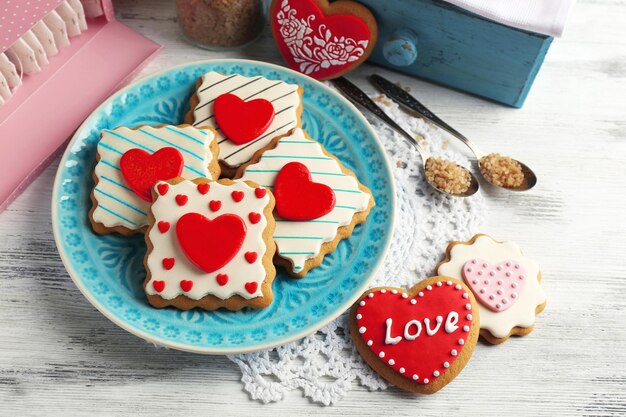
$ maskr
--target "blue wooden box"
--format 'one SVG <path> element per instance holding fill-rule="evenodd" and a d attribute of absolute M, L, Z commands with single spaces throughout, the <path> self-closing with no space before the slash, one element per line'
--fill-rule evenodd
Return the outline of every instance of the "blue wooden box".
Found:
<path fill-rule="evenodd" d="M 434 0 L 359 0 L 373 12 L 379 25 L 379 33 L 377 45 L 369 59 L 378 64 L 460 90 L 480 96 L 518 108 L 522 106 L 552 41 L 552 37 L 506 26 L 484 18 L 445 2 Z"/>

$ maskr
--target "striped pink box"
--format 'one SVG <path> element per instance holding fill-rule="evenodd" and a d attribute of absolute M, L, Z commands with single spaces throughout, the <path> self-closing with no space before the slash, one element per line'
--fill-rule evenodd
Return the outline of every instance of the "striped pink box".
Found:
<path fill-rule="evenodd" d="M 135 32 L 115 20 L 111 0 L 81 0 L 88 27 L 78 35 L 70 38 L 70 44 L 60 49 L 38 73 L 24 75 L 19 86 L 13 89 L 11 97 L 0 106 L 0 213 L 27 186 L 56 155 L 79 125 L 100 103 L 129 79 L 159 50 L 160 46 Z M 4 53 L 27 32 L 59 6 L 64 0 L 6 0 L 0 6 L 0 53 Z"/>

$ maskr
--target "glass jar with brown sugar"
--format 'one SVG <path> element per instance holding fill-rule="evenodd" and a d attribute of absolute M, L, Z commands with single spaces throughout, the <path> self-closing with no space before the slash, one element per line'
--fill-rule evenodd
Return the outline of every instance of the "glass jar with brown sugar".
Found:
<path fill-rule="evenodd" d="M 261 0 L 177 0 L 177 11 L 179 24 L 188 40 L 198 46 L 208 49 L 215 50 L 234 49 L 245 45 L 256 39 L 263 32 L 264 24 L 263 4 Z"/>

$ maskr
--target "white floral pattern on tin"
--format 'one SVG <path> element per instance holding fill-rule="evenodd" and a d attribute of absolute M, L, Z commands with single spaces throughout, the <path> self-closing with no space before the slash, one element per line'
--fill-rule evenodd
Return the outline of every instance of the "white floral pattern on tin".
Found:
<path fill-rule="evenodd" d="M 303 73 L 308 75 L 321 69 L 326 69 L 332 66 L 341 66 L 358 60 L 364 53 L 369 43 L 369 40 L 357 40 L 343 36 L 337 38 L 325 24 L 320 24 L 316 32 L 311 24 L 317 16 L 310 15 L 305 18 L 297 17 L 298 11 L 289 4 L 289 0 L 283 0 L 277 15 L 278 30 L 293 57 L 294 61 L 299 64 L 299 70 Z"/>

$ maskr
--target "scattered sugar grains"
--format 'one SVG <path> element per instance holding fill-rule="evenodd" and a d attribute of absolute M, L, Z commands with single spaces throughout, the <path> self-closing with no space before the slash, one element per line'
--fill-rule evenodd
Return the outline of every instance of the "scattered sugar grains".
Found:
<path fill-rule="evenodd" d="M 387 107 L 388 107 L 392 104 L 391 103 L 387 98 L 387 96 L 381 94 L 372 98 L 373 101 L 377 103 L 381 104 Z"/>
<path fill-rule="evenodd" d="M 460 167 L 453 162 L 439 158 L 431 158 L 426 161 L 425 173 L 428 181 L 439 189 L 451 194 L 461 194 L 465 192 L 469 189 L 471 182 L 470 174 L 464 168 Z"/>
<path fill-rule="evenodd" d="M 510 188 L 516 188 L 521 186 L 524 181 L 524 174 L 521 165 L 516 161 L 509 157 L 501 155 L 497 153 L 492 153 L 482 157 L 479 161 L 479 167 L 484 177 L 490 182 L 495 185 Z"/>

